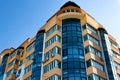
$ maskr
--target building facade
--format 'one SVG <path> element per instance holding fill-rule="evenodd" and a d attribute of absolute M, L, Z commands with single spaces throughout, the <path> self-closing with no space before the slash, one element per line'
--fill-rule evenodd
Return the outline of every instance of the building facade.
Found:
<path fill-rule="evenodd" d="M 92 17 L 82 9 L 76 4 L 73 2 L 69 1 L 62 6 L 59 11 L 52 16 L 46 23 L 45 25 L 40 28 L 34 38 L 30 39 L 29 38 L 25 41 L 17 48 L 16 49 L 12 48 L 3 50 L 0 54 L 0 80 L 120 80 L 120 48 L 115 38 L 110 35 L 100 23 L 99 23 Z"/>

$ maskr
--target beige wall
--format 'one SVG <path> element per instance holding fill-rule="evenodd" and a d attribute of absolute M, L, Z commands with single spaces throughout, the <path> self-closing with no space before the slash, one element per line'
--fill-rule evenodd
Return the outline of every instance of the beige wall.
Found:
<path fill-rule="evenodd" d="M 62 70 L 58 68 L 55 68 L 53 69 L 48 72 L 44 74 L 43 73 L 42 80 L 45 80 L 50 77 L 56 74 L 57 75 L 62 76 Z"/>
<path fill-rule="evenodd" d="M 43 67 L 47 65 L 53 61 L 55 60 L 59 60 L 61 62 L 62 61 L 62 57 L 58 54 L 56 54 L 50 58 L 43 63 Z"/>
<path fill-rule="evenodd" d="M 60 43 L 56 41 L 57 42 L 55 42 L 46 48 L 44 49 L 44 53 L 46 53 L 52 49 L 56 46 L 60 47 L 58 48 L 62 48 L 62 47 L 61 43 Z"/>
<path fill-rule="evenodd" d="M 102 51 L 101 47 L 95 44 L 91 41 L 90 40 L 86 40 L 83 44 L 84 48 L 85 48 L 89 45 L 102 52 Z"/>
<path fill-rule="evenodd" d="M 103 65 L 104 65 L 104 63 L 103 59 L 101 59 L 92 53 L 90 52 L 86 54 L 85 55 L 85 61 L 89 61 L 87 60 L 92 59 L 98 62 Z"/>
<path fill-rule="evenodd" d="M 88 67 L 87 70 L 87 75 L 93 74 L 93 73 L 102 77 L 105 79 L 107 79 L 107 77 L 105 73 L 106 72 L 101 71 L 98 69 L 92 66 L 90 67 Z"/>
<path fill-rule="evenodd" d="M 23 80 L 27 78 L 32 75 L 32 70 L 30 71 L 23 76 Z"/>
<path fill-rule="evenodd" d="M 84 35 L 89 34 L 98 40 L 100 40 L 98 36 L 99 35 L 97 35 L 88 29 L 86 29 L 82 32 L 82 36 L 86 36 Z"/>

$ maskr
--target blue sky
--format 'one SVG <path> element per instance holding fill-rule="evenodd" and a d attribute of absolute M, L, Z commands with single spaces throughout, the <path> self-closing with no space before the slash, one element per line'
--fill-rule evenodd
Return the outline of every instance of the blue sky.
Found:
<path fill-rule="evenodd" d="M 23 42 L 28 38 L 30 38 L 34 37 L 39 28 L 46 23 L 46 22 L 54 13 L 58 11 L 63 4 L 69 0 L 0 0 L 0 52 L 5 49 L 8 48 L 12 47 L 16 48 Z M 104 26 L 109 33 L 116 38 L 119 43 L 120 43 L 120 24 L 119 26 L 120 20 L 120 0 L 70 0 L 75 2 L 76 2 L 79 6 L 92 16 L 100 23 Z"/>

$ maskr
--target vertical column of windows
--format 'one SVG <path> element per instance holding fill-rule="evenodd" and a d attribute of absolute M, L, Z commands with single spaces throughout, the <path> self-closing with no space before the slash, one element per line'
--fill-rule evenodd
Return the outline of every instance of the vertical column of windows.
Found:
<path fill-rule="evenodd" d="M 57 75 L 54 75 L 52 76 L 45 80 L 61 80 L 61 77 Z"/>
<path fill-rule="evenodd" d="M 43 29 L 42 31 L 39 31 L 41 32 L 36 35 L 35 47 L 35 50 L 33 54 L 34 60 L 32 66 L 32 77 L 31 75 L 32 79 L 33 80 L 41 80 L 42 68 L 42 60 L 43 52 L 44 38 L 44 32 L 45 32 Z"/>
<path fill-rule="evenodd" d="M 3 56 L 2 63 L 0 65 L 0 80 L 3 80 L 5 69 L 5 68 L 7 62 L 8 56 Z"/>
<path fill-rule="evenodd" d="M 107 35 L 105 30 L 101 29 L 99 29 L 99 31 L 101 42 L 104 55 L 105 60 L 106 64 L 105 62 L 106 66 L 106 67 L 108 78 L 110 80 L 115 80 L 114 77 L 112 68 L 110 58 L 108 49 L 106 39 L 105 35 L 106 36 Z"/>
<path fill-rule="evenodd" d="M 62 79 L 65 80 L 86 80 L 85 62 L 84 57 L 83 46 L 82 33 L 80 21 L 79 19 L 66 19 L 62 21 Z"/>

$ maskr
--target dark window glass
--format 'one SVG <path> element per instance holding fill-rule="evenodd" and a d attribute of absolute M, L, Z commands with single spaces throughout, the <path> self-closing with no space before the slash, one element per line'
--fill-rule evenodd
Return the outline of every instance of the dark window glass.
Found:
<path fill-rule="evenodd" d="M 46 37 L 47 37 L 53 33 L 53 32 L 57 30 L 60 31 L 61 31 L 61 30 L 60 26 L 56 25 L 54 25 L 51 29 L 46 32 Z"/>
<path fill-rule="evenodd" d="M 82 34 L 80 20 L 78 19 L 66 19 L 61 22 L 63 22 L 62 25 L 62 65 L 63 63 L 62 68 L 63 73 L 62 77 L 63 75 L 62 79 L 65 80 L 77 80 L 86 79 L 86 73 L 84 72 L 82 72 L 83 69 L 85 71 L 86 70 L 85 67 L 85 63 L 84 56 L 83 47 Z M 65 30 L 66 28 L 66 32 Z M 81 70 L 81 73 L 80 72 Z"/>
<path fill-rule="evenodd" d="M 88 29 L 94 33 L 97 34 L 97 30 L 90 25 L 89 24 L 85 24 L 82 28 L 82 30 Z"/>
<path fill-rule="evenodd" d="M 92 74 L 88 76 L 88 80 L 106 80 L 101 77 L 95 74 Z"/>
<path fill-rule="evenodd" d="M 61 42 L 61 37 L 57 35 L 55 35 L 55 36 L 51 38 L 51 39 L 46 42 L 45 43 L 45 48 L 46 48 L 56 41 Z"/>
<path fill-rule="evenodd" d="M 71 12 L 74 12 L 74 10 L 71 10 Z"/>
<path fill-rule="evenodd" d="M 84 43 L 86 40 L 89 40 L 93 42 L 94 44 L 99 45 L 99 40 L 98 40 L 90 35 L 91 34 L 86 34 L 83 39 L 84 39 Z"/>
<path fill-rule="evenodd" d="M 35 42 L 32 43 L 32 44 L 27 47 L 27 52 L 30 52 L 34 47 L 35 49 Z"/>
<path fill-rule="evenodd" d="M 6 64 L 7 62 L 8 56 L 3 56 L 2 61 L 2 63 L 0 65 L 0 80 L 3 80 L 5 69 Z"/>
<path fill-rule="evenodd" d="M 61 62 L 57 60 L 54 60 L 54 61 L 47 65 L 43 68 L 43 73 L 45 73 L 51 70 L 56 67 L 59 68 L 61 68 Z"/>
<path fill-rule="evenodd" d="M 85 49 L 85 53 L 91 52 L 97 56 L 98 57 L 102 59 L 102 53 L 96 49 L 91 46 L 87 46 Z"/>
<path fill-rule="evenodd" d="M 97 62 L 91 59 L 87 61 L 87 67 L 93 66 L 99 69 L 99 70 L 104 71 L 104 66 Z"/>

